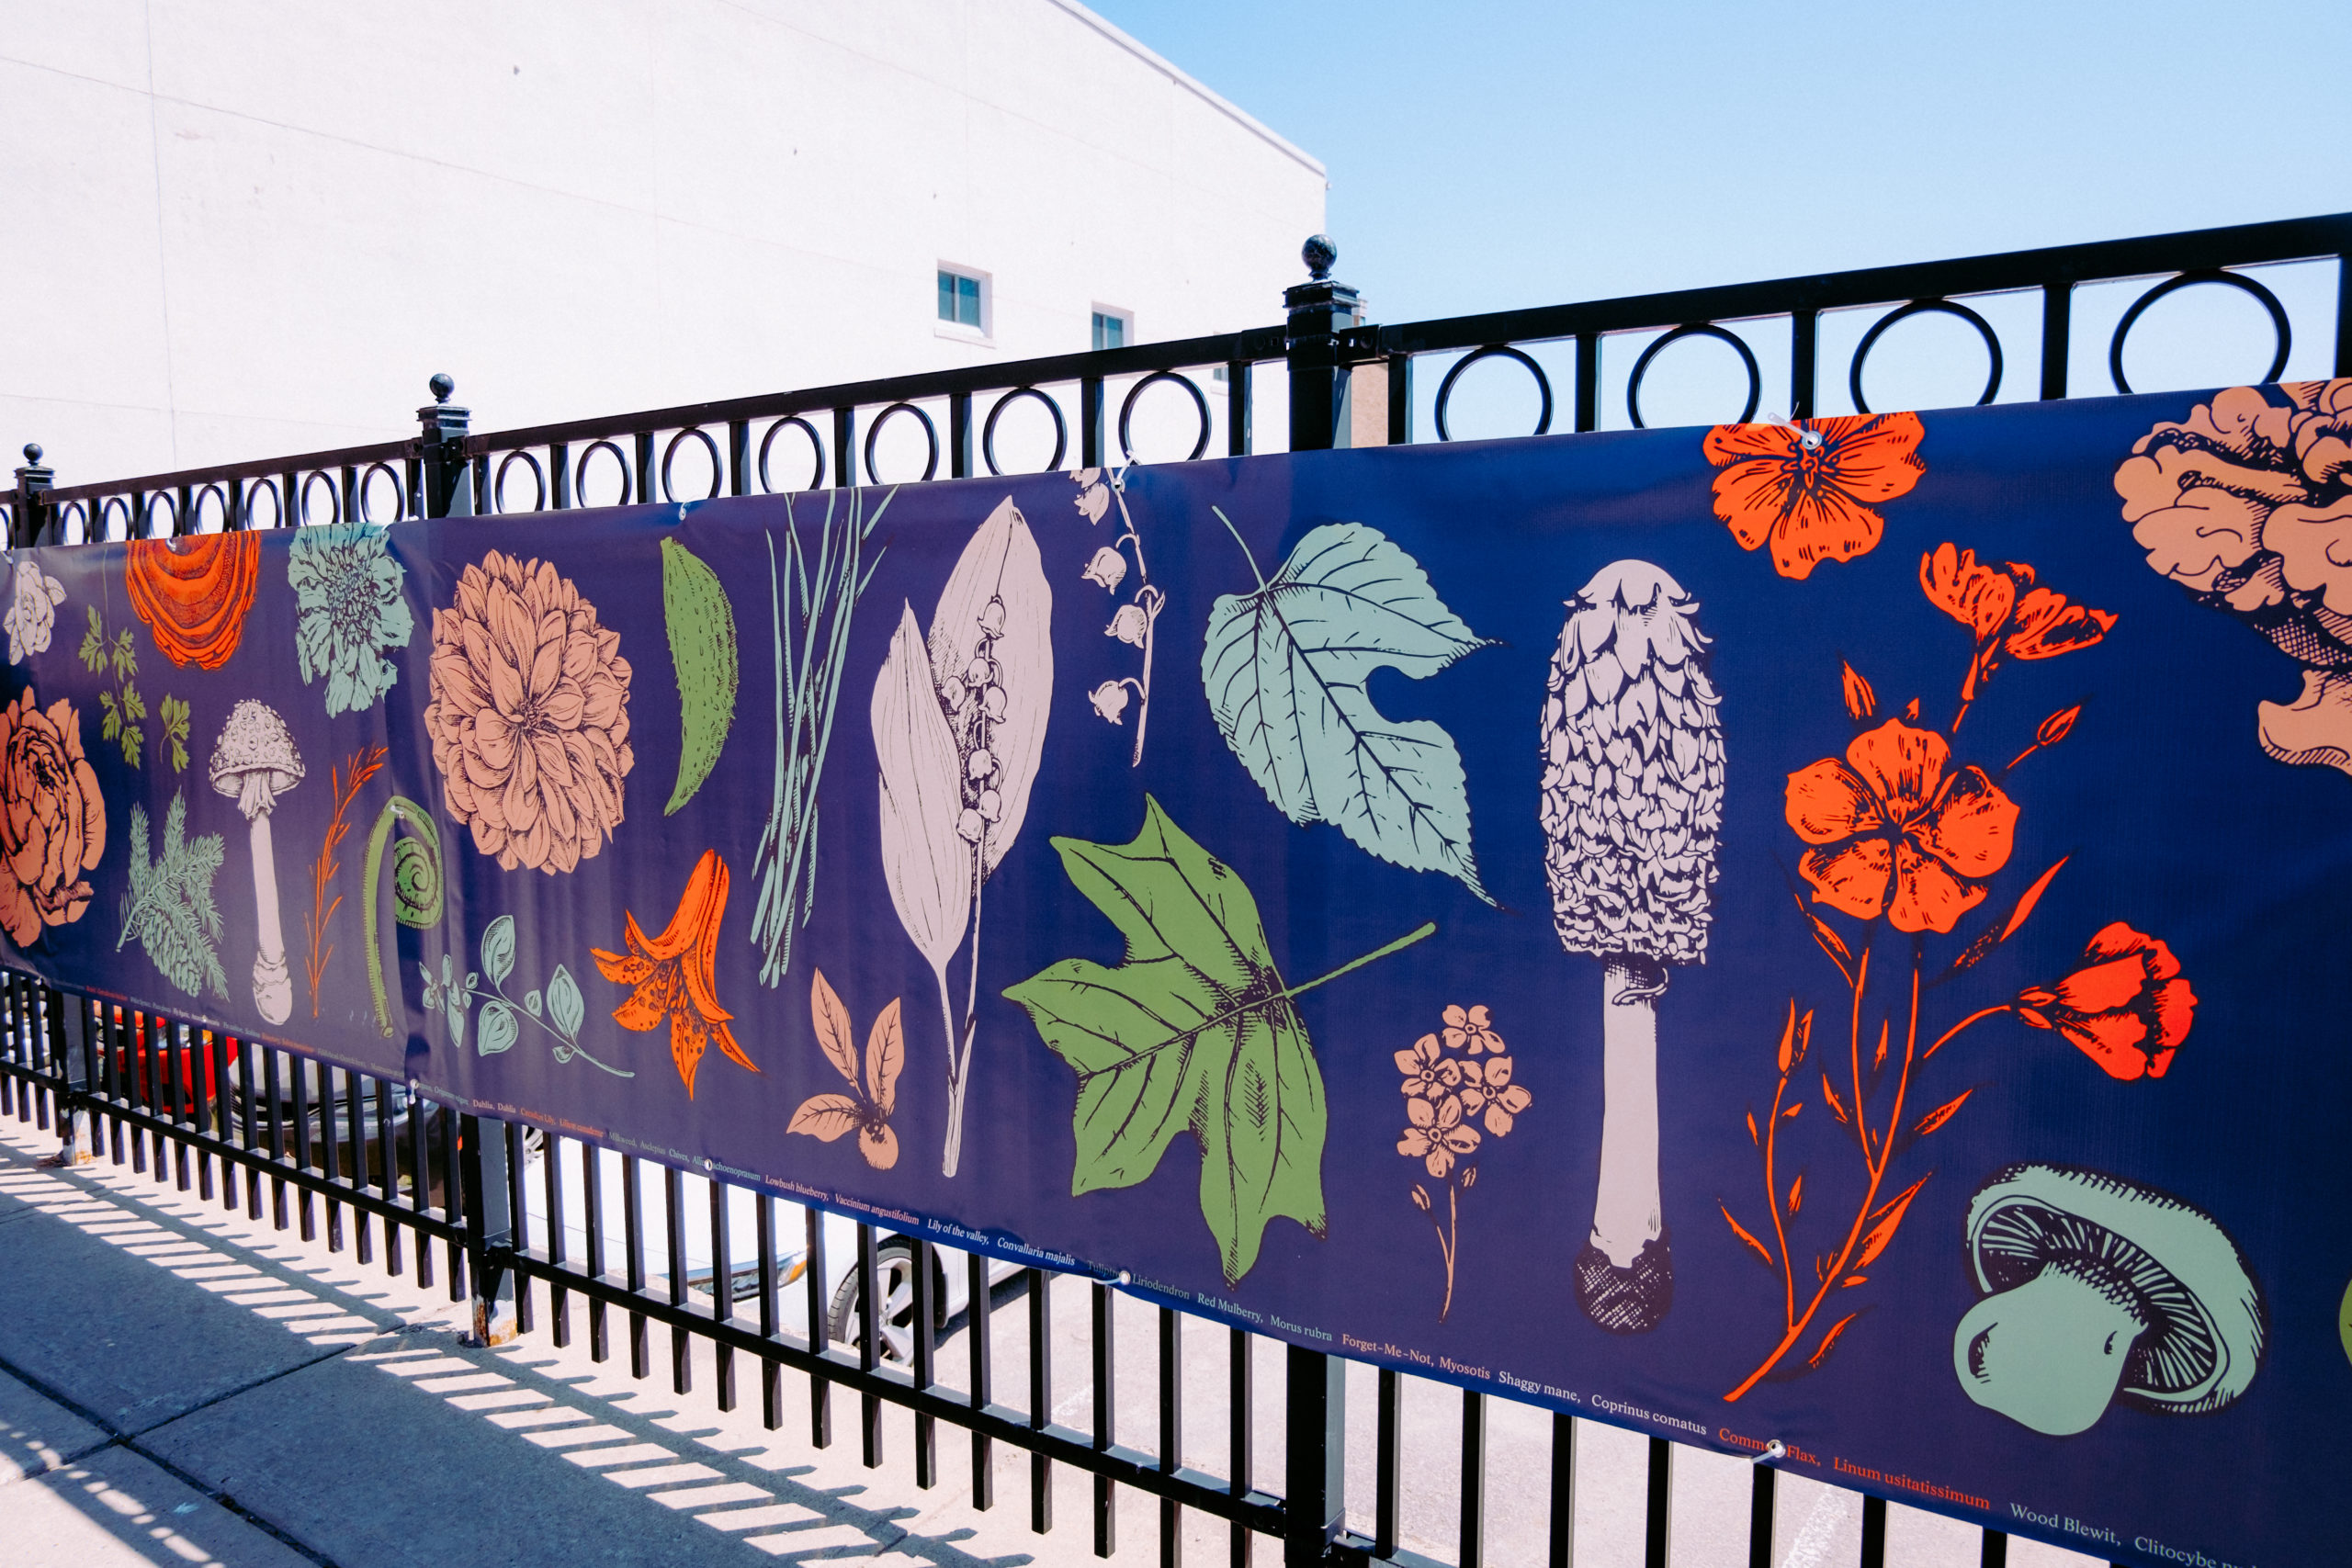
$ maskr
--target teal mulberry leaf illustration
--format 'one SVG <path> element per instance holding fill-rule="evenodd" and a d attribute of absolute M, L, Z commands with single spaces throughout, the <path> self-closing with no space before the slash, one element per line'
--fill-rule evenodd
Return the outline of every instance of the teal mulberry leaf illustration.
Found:
<path fill-rule="evenodd" d="M 1257 1261 L 1266 1224 L 1275 1216 L 1292 1217 L 1320 1238 L 1327 1222 L 1320 1168 L 1328 1122 L 1324 1088 L 1310 1040 L 1293 1001 L 1299 994 L 1432 934 L 1431 923 L 1304 986 L 1288 986 L 1277 968 L 1253 896 L 1238 876 L 1190 837 L 1147 795 L 1145 824 L 1133 842 L 1112 846 L 1060 836 L 1051 840 L 1071 882 L 1127 939 L 1126 960 L 1114 969 L 1083 959 L 1065 959 L 1002 993 L 1027 1010 L 1046 1043 L 1078 1073 L 1072 1195 L 1136 1185 L 1148 1178 L 1177 1134 L 1190 1132 L 1201 1147 L 1200 1203 L 1229 1282 L 1238 1281 Z"/>
<path fill-rule="evenodd" d="M 1475 866 L 1464 768 L 1452 735 L 1431 720 L 1392 720 L 1373 705 L 1367 682 L 1382 667 L 1424 680 L 1492 641 L 1478 637 L 1438 598 L 1419 564 L 1381 533 L 1360 523 L 1320 525 L 1306 535 L 1271 581 L 1259 572 L 1256 592 L 1219 597 L 1210 612 L 1202 675 L 1214 716 L 1227 743 L 1274 806 L 1298 825 L 1329 823 L 1374 856 L 1413 871 L 1443 871 L 1491 905 Z"/>
<path fill-rule="evenodd" d="M 212 897 L 213 879 L 223 861 L 223 840 L 218 833 L 187 838 L 185 793 L 175 793 L 166 815 L 159 859 L 150 860 L 150 825 L 143 805 L 133 804 L 130 816 L 130 888 L 123 901 L 123 926 L 117 951 L 135 937 L 161 975 L 185 993 L 197 998 L 208 983 L 214 994 L 226 998 L 225 976 L 214 949 L 223 931 L 223 920 Z"/>

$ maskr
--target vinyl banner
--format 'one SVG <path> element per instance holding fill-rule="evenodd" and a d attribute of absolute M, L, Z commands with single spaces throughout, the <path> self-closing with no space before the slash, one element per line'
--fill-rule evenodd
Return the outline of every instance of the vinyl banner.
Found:
<path fill-rule="evenodd" d="M 2351 1409 L 2352 978 L 2341 902 L 2352 858 L 2352 381 L 1951 412 L 1278 457 L 560 513 L 289 530 L 17 552 L 7 594 L 0 916 L 9 964 L 68 987 L 415 1084 L 429 1095 L 1010 1258 L 1081 1270 L 1277 1337 L 1739 1455 L 1783 1441 L 1791 1471 L 2129 1563 L 2250 1568 L 2335 1560 L 2352 1529 L 2339 1427 Z"/>

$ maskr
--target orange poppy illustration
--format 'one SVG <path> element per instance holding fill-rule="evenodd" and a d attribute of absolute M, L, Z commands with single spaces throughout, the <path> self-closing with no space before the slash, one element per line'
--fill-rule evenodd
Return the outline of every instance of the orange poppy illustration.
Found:
<path fill-rule="evenodd" d="M 2013 1008 L 2018 1019 L 2031 1027 L 2054 1031 L 2080 1049 L 2111 1077 L 2123 1080 L 2163 1077 L 2192 1023 L 2197 999 L 2167 943 L 2117 920 L 2093 935 L 2076 969 L 2052 985 L 2020 991 Z"/>
<path fill-rule="evenodd" d="M 673 919 L 660 935 L 648 941 L 632 913 L 625 912 L 625 954 L 591 949 L 599 971 L 607 980 L 634 987 L 633 995 L 611 1014 L 626 1030 L 650 1032 L 668 1021 L 673 1061 L 692 1099 L 697 1066 L 708 1044 L 715 1042 L 727 1056 L 753 1073 L 760 1070 L 744 1053 L 728 1027 L 733 1015 L 717 1001 L 713 979 L 715 953 L 729 885 L 729 873 L 715 851 L 706 851 L 692 873 Z"/>
<path fill-rule="evenodd" d="M 1962 685 L 1962 715 L 1997 665 L 2005 659 L 2037 660 L 2055 657 L 2098 642 L 2116 622 L 2115 615 L 2073 603 L 2064 595 L 2036 583 L 2036 570 L 2027 563 L 1979 564 L 1973 549 L 1962 549 L 1948 542 L 1921 557 L 1920 583 L 1928 600 L 1975 634 L 1976 651 Z"/>
<path fill-rule="evenodd" d="M 159 649 L 175 664 L 217 670 L 236 651 L 254 593 L 260 554 L 260 536 L 248 531 L 129 542 L 125 547 L 125 582 L 133 609 L 149 627 Z"/>
<path fill-rule="evenodd" d="M 1842 760 L 1828 757 L 1788 776 L 1785 818 L 1810 848 L 1800 860 L 1800 873 L 1815 889 L 1815 900 L 1859 919 L 1875 919 L 1883 910 L 1898 931 L 1950 933 L 1959 918 L 1984 898 L 1984 883 L 2009 860 L 2018 807 L 1982 768 L 1973 764 L 1948 773 L 1951 752 L 1944 736 L 1895 718 L 1855 737 Z"/>
<path fill-rule="evenodd" d="M 1713 510 L 1744 549 L 1753 551 L 1770 542 L 1774 568 L 1781 576 L 1803 581 L 1821 560 L 1851 560 L 1878 545 L 1885 525 L 1875 506 L 1909 492 L 1927 468 L 1917 450 L 1925 434 L 1917 413 L 1900 412 L 1800 421 L 1792 424 L 1737 424 L 1715 426 L 1705 436 L 1702 450 L 1721 471 L 1713 480 Z"/>

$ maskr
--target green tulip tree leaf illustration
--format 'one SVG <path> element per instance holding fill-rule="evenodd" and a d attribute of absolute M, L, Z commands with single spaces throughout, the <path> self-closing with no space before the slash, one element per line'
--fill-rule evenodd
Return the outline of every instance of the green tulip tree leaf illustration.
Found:
<path fill-rule="evenodd" d="M 1237 874 L 1182 830 L 1148 795 L 1144 825 L 1133 842 L 1111 846 L 1061 836 L 1052 840 L 1071 882 L 1126 938 L 1126 961 L 1113 968 L 1083 959 L 1064 959 L 1003 993 L 1027 1010 L 1047 1045 L 1079 1074 L 1072 1195 L 1138 1184 L 1152 1174 L 1176 1134 L 1190 1132 L 1201 1146 L 1200 1203 L 1229 1282 L 1238 1281 L 1257 1261 L 1268 1221 L 1287 1215 L 1321 1238 L 1326 1218 L 1320 1170 L 1328 1113 L 1318 1065 L 1293 999 L 1302 992 L 1432 934 L 1431 923 L 1306 986 L 1288 986 L 1276 967 L 1253 896 Z"/>
<path fill-rule="evenodd" d="M 1275 807 L 1298 824 L 1331 823 L 1368 853 L 1410 870 L 1444 872 L 1492 905 L 1475 867 L 1464 768 L 1451 734 L 1431 720 L 1391 720 L 1374 706 L 1366 686 L 1374 670 L 1389 667 L 1414 680 L 1430 677 L 1491 641 L 1479 637 L 1437 597 L 1419 564 L 1377 530 L 1353 522 L 1321 525 L 1306 535 L 1271 581 L 1250 562 L 1256 592 L 1219 597 L 1211 610 L 1203 660 L 1203 680 L 1216 722 L 1229 746 Z"/>

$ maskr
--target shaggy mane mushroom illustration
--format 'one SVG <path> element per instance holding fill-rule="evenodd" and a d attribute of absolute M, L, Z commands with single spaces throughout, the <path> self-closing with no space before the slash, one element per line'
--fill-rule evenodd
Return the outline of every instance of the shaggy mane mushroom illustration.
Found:
<path fill-rule="evenodd" d="M 1657 1098 L 1657 999 L 1668 989 L 1667 965 L 1703 963 L 1722 816 L 1724 754 L 1717 694 L 1705 671 L 1707 641 L 1695 624 L 1696 604 L 1665 570 L 1645 561 L 1623 559 L 1600 570 L 1572 602 L 1551 669 L 1542 726 L 1544 769 L 1540 809 L 1557 933 L 1566 950 L 1603 960 L 1604 1118 L 1599 1186 L 1590 1236 L 1574 1264 L 1577 1302 L 1603 1330 L 1628 1335 L 1653 1329 L 1672 1305 L 1672 1262 L 1659 1197 Z"/>
<path fill-rule="evenodd" d="M 2025 1163 L 1999 1171 L 1974 1195 L 1965 1226 L 1970 1266 L 1979 1288 L 1990 1293 L 1963 1316 L 1953 1340 L 1954 1370 L 1970 1398 L 2038 1432 L 2068 1437 L 2094 1426 L 2116 1399 L 2158 1414 L 2194 1415 L 2220 1409 L 2243 1395 L 2259 1367 L 2267 1333 L 2261 1294 L 2238 1247 L 2211 1217 L 2177 1198 L 2098 1171 Z"/>
<path fill-rule="evenodd" d="M 276 712 L 258 701 L 248 699 L 238 702 L 218 739 L 209 765 L 209 778 L 217 792 L 234 798 L 247 820 L 256 902 L 258 947 L 253 972 L 253 994 L 257 1010 L 267 1023 L 282 1023 L 291 1016 L 293 994 L 281 929 L 270 823 L 275 800 L 304 778 L 304 770 L 285 723 Z"/>

